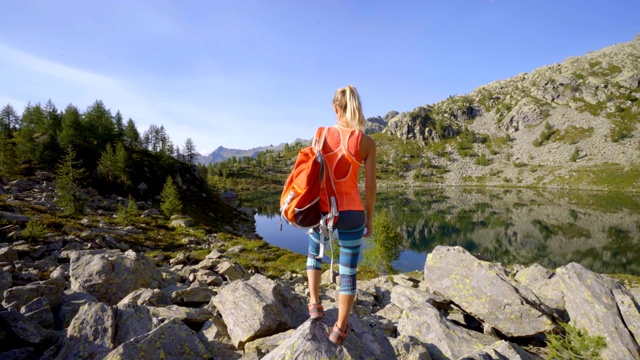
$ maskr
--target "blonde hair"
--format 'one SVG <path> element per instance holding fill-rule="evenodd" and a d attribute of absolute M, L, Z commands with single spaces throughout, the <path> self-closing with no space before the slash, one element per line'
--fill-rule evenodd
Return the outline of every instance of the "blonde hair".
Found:
<path fill-rule="evenodd" d="M 333 104 L 338 110 L 338 116 L 346 119 L 351 128 L 362 129 L 365 124 L 365 119 L 362 110 L 360 97 L 355 87 L 348 85 L 348 86 L 337 90 L 333 99 Z"/>

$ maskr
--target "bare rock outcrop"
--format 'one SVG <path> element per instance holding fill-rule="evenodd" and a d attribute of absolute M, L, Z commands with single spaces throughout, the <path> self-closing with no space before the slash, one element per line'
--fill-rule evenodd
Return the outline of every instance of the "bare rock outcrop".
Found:
<path fill-rule="evenodd" d="M 638 312 L 637 303 L 632 306 L 619 307 L 618 302 L 630 301 L 630 294 L 619 284 L 608 278 L 590 271 L 575 262 L 559 268 L 556 272 L 560 280 L 566 303 L 566 308 L 571 320 L 570 324 L 576 327 L 587 329 L 591 336 L 602 336 L 607 341 L 607 347 L 602 352 L 602 359 L 640 359 L 640 349 L 637 341 L 625 322 L 624 314 L 628 318 L 638 318 Z M 633 325 L 637 326 L 637 322 Z"/>
<path fill-rule="evenodd" d="M 96 297 L 99 301 L 103 301 L 115 305 L 131 292 L 140 288 L 159 288 L 163 283 L 162 273 L 151 260 L 142 255 L 130 250 L 124 253 L 118 250 L 96 250 L 94 251 L 75 251 L 71 253 L 71 265 L 70 272 L 72 289 L 89 293 Z"/>
<path fill-rule="evenodd" d="M 227 325 L 229 334 L 235 346 L 241 349 L 245 343 L 254 339 L 287 330 L 300 324 L 299 310 L 297 316 L 289 310 L 294 309 L 306 309 L 303 298 L 294 296 L 289 298 L 285 293 L 289 290 L 261 275 L 256 275 L 247 281 L 236 281 L 225 287 L 212 301 Z M 285 306 L 278 300 L 288 299 L 292 301 L 291 306 Z"/>
<path fill-rule="evenodd" d="M 427 348 L 431 357 L 435 359 L 450 358 L 459 358 L 471 353 L 477 349 L 494 343 L 497 340 L 491 336 L 461 327 L 448 320 L 436 309 L 432 306 L 427 304 L 420 306 L 412 306 L 404 310 L 402 317 L 398 322 L 398 334 L 415 338 L 422 342 Z"/>
<path fill-rule="evenodd" d="M 328 334 L 337 319 L 337 309 L 329 309 L 321 320 L 307 320 L 301 325 L 281 344 L 265 356 L 265 360 L 290 358 L 292 359 L 301 358 L 313 360 L 329 359 L 333 358 L 342 359 L 391 359 L 396 358 L 393 346 L 383 333 L 370 328 L 367 323 L 352 315 L 349 320 L 351 327 L 350 335 L 345 340 L 341 346 L 337 347 L 328 341 Z"/>
<path fill-rule="evenodd" d="M 211 356 L 204 346 L 198 339 L 195 332 L 177 319 L 173 319 L 166 322 L 149 332 L 124 343 L 106 355 L 105 360 L 128 359 L 171 359 L 176 360 L 180 359 L 189 360 L 209 359 Z"/>
<path fill-rule="evenodd" d="M 486 329 L 492 328 L 508 337 L 531 337 L 556 330 L 557 326 L 552 319 L 549 309 L 527 288 L 512 280 L 501 265 L 477 259 L 463 248 L 438 246 L 428 256 L 425 265 L 425 283 L 427 287 L 442 294 L 466 312 L 480 320 Z"/>

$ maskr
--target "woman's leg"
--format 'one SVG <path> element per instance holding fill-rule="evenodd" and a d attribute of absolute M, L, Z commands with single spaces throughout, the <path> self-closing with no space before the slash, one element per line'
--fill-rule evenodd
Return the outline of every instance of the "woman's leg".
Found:
<path fill-rule="evenodd" d="M 317 259 L 320 249 L 320 234 L 315 230 L 309 234 L 309 244 L 307 260 L 307 273 L 310 296 L 310 304 L 320 303 L 319 292 L 319 288 L 321 277 L 321 259 Z"/>
<path fill-rule="evenodd" d="M 338 319 L 337 323 L 338 327 L 344 330 L 346 329 L 348 320 L 355 299 L 356 289 L 356 281 L 357 265 L 361 247 L 363 234 L 364 230 L 364 226 L 354 229 L 339 229 L 338 233 L 340 248 L 339 264 L 340 284 L 340 290 L 338 303 L 339 307 Z"/>

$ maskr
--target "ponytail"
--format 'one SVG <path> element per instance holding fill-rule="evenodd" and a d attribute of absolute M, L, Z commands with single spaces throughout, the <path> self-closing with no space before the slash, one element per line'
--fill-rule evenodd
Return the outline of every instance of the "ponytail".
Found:
<path fill-rule="evenodd" d="M 351 128 L 362 129 L 366 123 L 362 111 L 361 103 L 359 95 L 355 87 L 350 85 L 345 88 L 341 88 L 336 91 L 333 101 L 333 105 L 337 107 L 339 116 L 344 116 Z"/>

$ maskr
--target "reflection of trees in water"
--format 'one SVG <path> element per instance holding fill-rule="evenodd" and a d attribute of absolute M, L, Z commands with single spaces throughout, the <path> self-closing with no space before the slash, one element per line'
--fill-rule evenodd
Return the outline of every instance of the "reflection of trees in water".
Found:
<path fill-rule="evenodd" d="M 477 191 L 459 192 L 452 196 L 447 192 L 436 189 L 410 194 L 395 194 L 385 196 L 385 208 L 390 209 L 390 215 L 404 239 L 404 246 L 416 252 L 429 253 L 438 245 L 461 246 L 473 253 L 489 256 L 495 261 L 507 264 L 516 263 L 526 265 L 536 262 L 548 268 L 556 268 L 571 262 L 578 262 L 596 272 L 640 274 L 640 252 L 636 251 L 638 245 L 639 220 L 635 219 L 631 228 L 636 236 L 625 226 L 611 225 L 625 218 L 620 212 L 632 212 L 634 216 L 640 217 L 640 202 L 635 198 L 625 200 L 623 208 L 617 208 L 601 193 L 596 196 L 600 205 L 593 202 L 591 196 L 563 192 L 559 195 L 547 192 L 520 190 Z M 512 197 L 504 202 L 500 193 Z M 600 223 L 607 224 L 608 230 L 603 232 Z M 613 199 L 619 199 L 619 195 L 614 194 Z M 580 201 L 588 201 L 583 206 Z"/>
<path fill-rule="evenodd" d="M 272 218 L 280 216 L 279 205 L 280 197 L 280 193 L 273 192 L 256 191 L 249 193 L 244 193 L 239 197 L 242 205 L 251 207 L 256 209 L 258 213 L 267 217 Z"/>
<path fill-rule="evenodd" d="M 601 273 L 623 273 L 640 275 L 640 251 L 636 251 L 640 243 L 640 195 L 626 194 L 622 197 L 616 193 L 609 198 L 606 193 L 596 193 L 518 189 L 422 189 L 411 192 L 379 192 L 376 213 L 384 212 L 401 235 L 402 243 L 396 246 L 426 255 L 439 245 L 460 246 L 473 253 L 484 255 L 504 264 L 516 263 L 526 265 L 536 262 L 551 269 L 573 262 L 577 262 L 594 271 Z M 255 207 L 262 216 L 279 217 L 279 193 L 252 194 L 252 199 L 241 198 L 244 204 Z"/>

